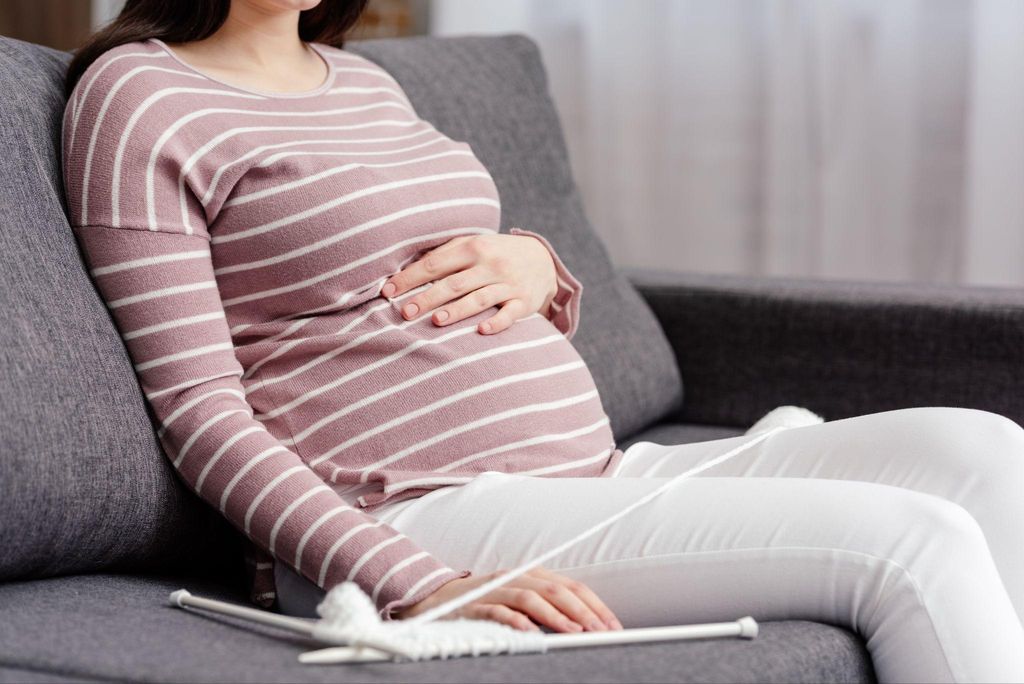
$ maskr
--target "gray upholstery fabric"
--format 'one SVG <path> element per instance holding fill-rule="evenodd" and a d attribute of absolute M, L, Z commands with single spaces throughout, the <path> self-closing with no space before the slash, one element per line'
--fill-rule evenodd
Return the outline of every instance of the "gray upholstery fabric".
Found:
<path fill-rule="evenodd" d="M 64 102 L 61 80 L 68 56 L 63 53 L 0 37 L 0 308 L 5 312 L 0 330 L 0 523 L 0 579 L 94 570 L 107 567 L 154 568 L 203 562 L 218 564 L 215 550 L 231 542 L 226 521 L 180 485 L 159 446 L 129 359 L 107 312 L 88 277 L 64 214 L 59 134 Z"/>
<path fill-rule="evenodd" d="M 571 171 L 558 117 L 548 93 L 546 75 L 535 43 L 523 35 L 448 38 L 421 38 L 352 42 L 346 47 L 380 64 L 402 84 L 420 116 L 454 139 L 467 141 L 494 177 L 502 202 L 502 231 L 517 225 L 547 236 L 569 268 L 583 284 L 580 325 L 573 342 L 591 370 L 616 437 L 623 438 L 678 408 L 683 392 L 679 372 L 663 331 L 633 287 L 613 269 L 604 246 L 596 237 L 584 213 Z"/>
<path fill-rule="evenodd" d="M 628 276 L 637 284 L 671 338 L 687 386 L 687 400 L 676 421 L 747 427 L 766 411 L 780 404 L 801 404 L 830 420 L 903 407 L 937 405 L 969 407 L 1001 413 L 1024 425 L 1024 291 L 1018 289 L 804 280 L 628 271 Z"/>
<path fill-rule="evenodd" d="M 771 682 L 872 681 L 873 674 L 860 639 L 846 630 L 818 623 L 795 621 L 764 623 L 756 640 L 711 640 L 576 650 L 557 653 L 403 664 L 308 666 L 297 663 L 297 654 L 317 646 L 304 638 L 213 614 L 189 614 L 166 603 L 169 592 L 182 587 L 198 595 L 242 603 L 242 596 L 213 582 L 162 577 L 91 575 L 0 585 L 0 605 L 4 606 L 4 619 L 0 621 L 0 661 L 5 667 L 39 669 L 41 663 L 56 675 L 152 682 L 420 682 L 625 682 L 648 681 L 701 682 Z"/>

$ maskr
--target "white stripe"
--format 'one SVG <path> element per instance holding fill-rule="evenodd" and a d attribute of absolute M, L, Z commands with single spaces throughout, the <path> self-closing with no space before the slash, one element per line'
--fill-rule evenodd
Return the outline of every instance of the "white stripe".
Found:
<path fill-rule="evenodd" d="M 236 377 L 240 374 L 233 372 L 228 372 L 215 375 L 198 378 L 191 378 L 181 383 L 153 392 L 146 394 L 147 399 L 152 400 L 168 393 L 187 388 L 191 388 L 210 381 L 234 376 Z"/>
<path fill-rule="evenodd" d="M 292 502 L 280 515 L 272 528 L 269 539 L 269 552 L 274 555 L 276 544 L 276 538 L 285 520 L 303 503 L 315 495 L 321 492 L 333 492 L 331 488 L 325 485 L 319 485 L 309 490 Z"/>
<path fill-rule="evenodd" d="M 308 401 L 329 391 L 351 380 L 371 372 L 391 362 L 414 352 L 424 346 L 441 344 L 457 337 L 473 333 L 477 330 L 474 324 L 456 329 L 437 338 L 416 340 L 400 350 L 378 360 L 372 364 L 362 366 L 326 384 L 310 390 L 286 403 L 270 411 L 257 415 L 257 419 L 262 420 L 272 419 L 297 407 Z"/>
<path fill-rule="evenodd" d="M 325 212 L 360 196 L 356 193 L 351 193 L 336 198 L 328 202 L 317 205 L 298 213 L 287 216 L 277 220 L 248 229 L 227 234 L 212 236 L 211 243 L 217 244 L 235 241 L 278 229 Z M 409 215 L 436 208 L 446 208 L 452 206 L 483 204 L 499 207 L 498 203 L 490 198 L 467 198 L 460 200 L 451 200 L 420 205 L 416 205 L 405 210 Z M 403 216 L 402 211 L 387 215 L 399 218 Z"/>
<path fill-rule="evenodd" d="M 199 438 L 212 426 L 233 415 L 241 413 L 251 415 L 247 409 L 234 409 L 219 413 L 206 421 L 185 441 L 173 465 L 178 468 L 190 449 Z"/>
<path fill-rule="evenodd" d="M 303 464 L 290 468 L 277 476 L 263 488 L 251 503 L 245 515 L 244 522 L 244 531 L 247 536 L 250 532 L 250 526 L 252 517 L 255 511 L 267 496 L 280 484 L 293 475 L 304 471 L 309 472 L 309 468 Z"/>
<path fill-rule="evenodd" d="M 323 559 L 318 576 L 318 585 L 323 586 L 328 568 L 333 557 L 345 542 L 361 531 L 371 528 L 379 527 L 385 524 L 382 520 L 372 523 L 363 523 L 352 528 L 332 545 Z"/>
<path fill-rule="evenodd" d="M 192 358 L 221 351 L 233 350 L 234 348 L 231 342 L 225 342 L 191 349 L 151 360 L 134 366 L 135 370 L 140 372 L 188 358 Z"/>
<path fill-rule="evenodd" d="M 584 402 L 597 396 L 597 390 L 591 390 L 585 393 L 554 401 L 537 403 L 514 408 L 461 425 L 416 443 L 389 456 L 359 469 L 362 473 L 360 481 L 366 482 L 373 471 L 405 458 L 410 454 L 460 434 L 509 418 L 540 412 L 563 408 Z"/>
<path fill-rule="evenodd" d="M 95 120 L 86 155 L 84 172 L 82 178 L 81 217 L 80 224 L 88 224 L 88 193 L 91 174 L 92 161 L 101 125 L 114 98 L 126 82 L 140 73 L 148 71 L 157 71 L 177 74 L 194 78 L 202 79 L 202 76 L 173 69 L 149 66 L 141 66 L 133 69 L 122 76 L 112 87 L 105 99 Z"/>
<path fill-rule="evenodd" d="M 218 284 L 214 281 L 204 281 L 201 282 L 169 287 L 151 291 L 140 294 L 127 297 L 112 301 L 108 305 L 108 309 L 115 309 L 127 305 L 173 295 L 184 293 L 216 288 Z"/>
<path fill-rule="evenodd" d="M 425 576 L 415 583 L 403 596 L 400 602 L 404 604 L 424 586 L 437 577 L 452 572 L 452 569 L 446 567 L 444 568 L 439 568 Z"/>
<path fill-rule="evenodd" d="M 393 88 L 382 87 L 345 86 L 341 87 L 333 88 L 328 91 L 328 95 L 351 94 L 359 94 L 388 93 L 396 96 L 404 103 L 407 99 L 402 92 Z"/>
<path fill-rule="evenodd" d="M 131 269 L 146 267 L 161 264 L 188 260 L 205 258 L 210 256 L 209 250 L 194 251 L 182 252 L 138 259 L 119 263 L 90 270 L 91 275 L 96 276 L 100 276 Z"/>
<path fill-rule="evenodd" d="M 207 476 L 213 467 L 228 450 L 236 443 L 245 437 L 253 433 L 266 432 L 262 426 L 252 426 L 236 433 L 229 438 L 217 449 L 204 466 L 196 482 L 195 491 L 197 495 L 201 495 L 201 490 Z"/>
<path fill-rule="evenodd" d="M 353 436 L 320 455 L 309 464 L 316 465 L 361 442 L 392 428 L 428 414 L 442 407 L 499 387 L 566 372 L 585 367 L 585 363 L 580 360 L 548 368 L 504 376 L 445 397 L 415 410 L 396 417 Z M 419 383 L 440 374 L 433 369 L 401 384 L 378 392 L 373 399 L 365 398 L 348 406 L 337 412 L 318 421 L 293 437 L 293 443 L 298 443 L 327 423 L 332 422 L 338 414 L 344 415 L 398 391 Z M 459 358 L 456 363 L 460 366 L 464 365 Z"/>
<path fill-rule="evenodd" d="M 294 566 L 297 572 L 301 572 L 301 563 L 303 551 L 305 546 L 314 533 L 318 529 L 331 518 L 348 511 L 355 512 L 353 508 L 347 505 L 343 505 L 330 510 L 319 517 L 306 531 L 301 538 L 297 547 Z"/>
<path fill-rule="evenodd" d="M 224 308 L 248 302 L 267 298 L 303 289 L 332 278 L 350 269 L 350 265 L 345 265 L 291 284 L 236 297 L 223 301 Z M 454 206 L 484 205 L 499 208 L 498 203 L 490 199 L 478 198 L 473 198 L 466 200 L 448 200 L 412 208 L 378 219 L 371 223 L 378 225 L 405 217 Z M 364 230 L 371 226 L 364 225 L 358 228 Z"/>
<path fill-rule="evenodd" d="M 195 111 L 183 117 L 174 123 L 158 141 L 151 155 L 147 173 L 147 208 L 151 210 L 151 220 L 155 211 L 152 200 L 152 174 L 155 169 L 157 152 L 177 130 L 194 120 L 209 114 L 240 114 L 256 116 L 281 116 L 298 118 L 322 116 L 333 116 L 359 112 L 381 108 L 396 108 L 411 114 L 408 108 L 398 103 L 383 102 L 337 109 L 305 112 L 272 111 L 218 108 Z M 232 129 L 213 138 L 191 155 L 180 168 L 178 180 L 179 203 L 187 234 L 192 232 L 188 219 L 185 190 L 185 178 L 199 160 L 232 135 Z M 371 122 L 341 128 L 353 129 L 371 127 L 385 122 Z M 411 126 L 418 123 L 414 120 L 409 122 L 391 122 L 397 125 Z"/>
<path fill-rule="evenodd" d="M 264 592 L 257 595 L 256 597 L 258 600 L 275 598 L 277 594 L 273 591 L 268 592 Z"/>
<path fill-rule="evenodd" d="M 130 57 L 159 58 L 163 58 L 168 55 L 161 53 L 139 52 L 132 52 L 110 58 L 107 62 L 97 69 L 96 73 L 86 86 L 79 92 L 73 104 L 72 119 L 73 120 L 68 147 L 69 152 L 73 149 L 81 114 L 81 106 L 85 101 L 89 94 L 101 75 L 109 67 L 120 60 Z"/>
<path fill-rule="evenodd" d="M 259 387 L 265 387 L 285 381 L 309 370 L 320 364 L 361 345 L 381 335 L 394 330 L 403 330 L 418 323 L 423 316 L 396 325 L 388 324 L 378 329 L 372 330 L 354 339 L 341 347 L 333 349 L 286 373 L 272 378 L 261 379 Z M 392 300 L 398 302 L 402 301 L 405 297 L 415 295 L 418 290 L 425 289 L 431 285 L 429 283 L 424 286 L 409 291 Z M 520 320 L 526 320 L 533 317 L 540 317 L 540 313 L 536 312 Z M 305 340 L 298 340 L 292 343 L 292 348 L 309 339 Z M 347 331 L 347 327 L 335 334 L 340 335 Z M 389 305 L 382 305 L 376 309 L 385 308 Z M 370 312 L 377 310 L 372 308 Z M 358 318 L 353 322 L 359 322 Z"/>
<path fill-rule="evenodd" d="M 256 570 L 261 570 L 270 569 L 273 567 L 273 563 L 269 562 L 260 562 L 256 563 L 250 563 L 250 565 L 254 565 Z"/>
<path fill-rule="evenodd" d="M 268 362 L 305 342 L 319 338 L 307 337 L 290 341 L 280 346 L 274 351 L 258 360 L 249 366 L 243 375 L 243 379 L 251 377 L 257 370 Z M 332 336 L 339 336 L 343 335 L 376 312 L 391 306 L 386 302 L 380 305 L 372 307 L 362 314 L 349 322 L 335 333 L 331 333 Z M 312 318 L 300 319 L 301 324 L 305 324 L 313 320 Z M 416 321 L 408 321 L 410 325 Z M 270 340 L 278 337 L 273 336 Z M 260 387 L 264 386 L 261 382 Z"/>
<path fill-rule="evenodd" d="M 216 395 L 223 394 L 228 394 L 237 397 L 240 401 L 245 402 L 245 395 L 241 392 L 237 390 L 229 388 L 221 388 L 203 394 L 189 401 L 174 411 L 162 422 L 162 426 L 158 431 L 158 436 L 162 437 L 169 426 L 188 410 L 205 400 Z"/>
<path fill-rule="evenodd" d="M 121 134 L 114 158 L 111 195 L 112 199 L 112 225 L 117 228 L 120 224 L 120 217 L 119 213 L 121 168 L 129 138 L 137 123 L 150 107 L 160 100 L 171 95 L 190 94 L 221 95 L 220 96 L 262 100 L 267 98 L 262 96 L 218 89 L 200 88 L 172 87 L 157 91 L 145 99 L 133 113 Z M 151 164 L 147 171 L 147 181 L 151 180 L 151 173 L 155 165 L 154 161 L 156 150 L 152 150 L 150 160 Z M 151 211 L 149 215 L 149 230 L 156 230 L 155 212 Z M 189 226 L 187 233 L 192 234 Z"/>
<path fill-rule="evenodd" d="M 126 341 L 154 333 L 198 323 L 224 319 L 224 313 L 222 309 L 214 312 L 194 316 L 171 320 L 164 323 L 157 324 L 142 328 L 126 333 L 121 337 Z"/>
<path fill-rule="evenodd" d="M 289 348 L 311 338 L 302 338 L 285 343 L 269 355 L 262 358 L 249 366 L 244 372 L 242 376 L 243 380 L 249 379 L 264 363 L 277 355 L 283 349 Z M 289 336 L 314 320 L 310 318 L 296 320 L 292 325 L 278 333 L 269 337 L 261 339 L 260 343 L 272 342 L 280 340 Z M 256 386 L 256 388 L 262 388 L 262 383 Z M 246 391 L 248 393 L 248 387 Z"/>
<path fill-rule="evenodd" d="M 587 426 L 567 432 L 548 434 L 533 437 L 497 447 L 471 455 L 445 465 L 436 469 L 437 472 L 446 472 L 458 469 L 470 462 L 500 453 L 551 442 L 572 439 L 591 433 L 600 428 L 609 424 L 609 419 L 605 417 Z M 396 483 L 396 487 L 403 483 Z M 388 486 L 384 490 L 389 492 Z"/>
<path fill-rule="evenodd" d="M 263 461 L 278 453 L 292 453 L 283 446 L 274 446 L 262 452 L 248 460 L 245 465 L 241 468 L 229 482 L 223 491 L 221 497 L 219 504 L 219 510 L 223 513 L 225 512 L 228 499 L 234 488 L 250 470 Z"/>
<path fill-rule="evenodd" d="M 384 284 L 393 274 L 387 274 L 378 278 L 372 282 L 339 298 L 333 302 L 297 313 L 293 313 L 284 318 L 274 319 L 274 322 L 279 322 L 283 320 L 290 320 L 296 317 L 309 316 L 315 315 L 333 309 L 337 309 L 339 305 L 348 300 L 349 295 L 362 294 L 370 290 L 374 290 L 374 296 L 381 296 L 380 292 Z M 392 298 L 392 301 L 398 301 L 405 297 L 408 293 L 415 293 L 429 288 L 433 283 L 428 283 L 412 290 L 398 297 Z M 403 264 L 398 267 L 403 269 L 407 264 L 413 262 L 411 258 Z"/>
<path fill-rule="evenodd" d="M 387 581 L 403 569 L 423 558 L 429 557 L 429 553 L 425 551 L 421 551 L 393 565 L 378 581 L 373 588 L 371 596 L 371 601 L 376 605 L 380 593 Z"/>
<path fill-rule="evenodd" d="M 387 215 L 355 226 L 347 230 L 334 233 L 328 237 L 281 254 L 250 262 L 245 262 L 215 269 L 215 276 L 266 267 L 304 256 L 349 238 L 390 221 L 392 215 Z M 437 238 L 464 233 L 481 234 L 494 232 L 485 228 L 458 228 L 425 235 L 417 235 L 345 264 L 345 271 L 334 272 L 336 275 L 369 263 L 404 246 Z M 462 172 L 394 182 L 371 188 L 352 194 L 363 196 L 396 188 L 462 177 L 488 177 L 480 172 Z"/>
<path fill-rule="evenodd" d="M 405 535 L 400 534 L 380 542 L 363 554 L 359 559 L 352 567 L 346 578 L 346 581 L 352 581 L 362 567 L 378 553 L 382 550 L 389 546 L 406 539 Z"/>
<path fill-rule="evenodd" d="M 365 144 L 365 139 L 304 139 L 264 145 L 254 148 L 245 154 L 219 167 L 211 180 L 210 185 L 200 201 L 205 208 L 211 201 L 221 178 L 230 168 L 259 155 L 268 150 L 305 145 L 356 144 Z M 439 142 L 446 138 L 440 136 L 433 140 L 397 150 L 390 150 L 366 152 L 357 152 L 349 151 L 345 154 L 356 156 L 370 155 L 377 156 L 413 150 Z M 429 133 L 431 129 L 424 129 L 413 134 L 374 140 L 377 142 L 395 140 L 403 140 Z M 231 206 L 234 200 L 223 203 L 224 207 Z M 258 169 L 263 163 L 253 166 Z"/>
<path fill-rule="evenodd" d="M 366 168 L 385 168 L 412 164 L 448 156 L 472 156 L 472 152 L 464 150 L 452 150 L 396 162 L 372 164 L 374 163 L 353 162 L 327 169 L 318 173 L 307 176 L 291 182 L 281 184 L 245 195 L 238 196 L 228 202 L 224 206 L 235 206 L 253 201 L 308 185 L 332 176 L 352 170 Z M 289 153 L 288 157 L 300 155 L 305 157 L 351 155 L 348 151 L 332 152 L 302 152 Z M 375 188 L 388 189 L 383 186 L 370 186 L 367 190 Z M 490 174 L 483 174 L 477 171 L 476 174 L 490 178 Z M 366 153 L 370 154 L 384 154 L 382 153 Z"/>
<path fill-rule="evenodd" d="M 605 459 L 612 453 L 613 449 L 606 449 L 595 456 L 582 459 L 524 471 L 515 471 L 515 474 L 529 476 L 542 476 L 554 472 L 568 470 L 587 465 L 600 460 Z"/>
<path fill-rule="evenodd" d="M 336 71 L 348 73 L 363 73 L 381 77 L 388 81 L 398 85 L 397 81 L 386 71 L 379 67 L 377 68 L 342 67 L 336 67 Z"/>
<path fill-rule="evenodd" d="M 178 173 L 178 201 L 181 211 L 181 219 L 184 223 L 186 232 L 191 233 L 191 225 L 188 221 L 188 208 L 185 201 L 185 178 L 194 166 L 220 143 L 215 138 L 199 148 L 197 152 L 187 159 Z M 311 117 L 325 115 L 347 114 L 377 109 L 383 106 L 393 106 L 409 114 L 409 109 L 396 102 L 376 102 L 333 111 L 313 112 L 246 112 L 251 114 L 263 116 L 278 116 Z"/>

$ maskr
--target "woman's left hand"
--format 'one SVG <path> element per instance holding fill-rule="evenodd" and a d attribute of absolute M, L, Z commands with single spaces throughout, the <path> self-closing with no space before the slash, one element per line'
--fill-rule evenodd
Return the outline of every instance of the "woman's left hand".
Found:
<path fill-rule="evenodd" d="M 382 290 L 385 297 L 391 298 L 428 282 L 435 281 L 427 290 L 416 295 L 402 306 L 402 315 L 408 321 L 423 312 L 442 307 L 433 313 L 432 320 L 437 325 L 448 325 L 476 314 L 496 305 L 501 305 L 500 311 L 478 325 L 478 331 L 485 334 L 497 333 L 509 327 L 519 319 L 538 311 L 547 318 L 550 304 L 557 292 L 556 268 L 550 253 L 540 241 L 530 236 L 512 235 L 498 233 L 457 237 L 430 251 L 388 280 Z"/>

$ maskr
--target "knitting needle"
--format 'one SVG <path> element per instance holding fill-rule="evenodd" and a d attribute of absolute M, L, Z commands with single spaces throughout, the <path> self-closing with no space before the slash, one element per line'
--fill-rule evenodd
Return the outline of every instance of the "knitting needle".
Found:
<path fill-rule="evenodd" d="M 734 621 L 728 622 L 618 630 L 600 632 L 543 634 L 546 651 L 571 648 L 711 638 L 729 637 L 754 638 L 758 633 L 758 624 L 750 615 Z M 299 661 L 308 664 L 330 664 L 390 661 L 394 658 L 380 651 L 375 652 L 347 647 L 332 647 L 299 654 Z M 492 642 L 482 640 L 478 646 L 481 652 L 487 652 L 496 645 Z"/>
<path fill-rule="evenodd" d="M 316 621 L 275 614 L 222 601 L 194 596 L 184 589 L 180 589 L 171 593 L 169 598 L 171 605 L 183 609 L 190 607 L 203 609 L 217 613 L 250 620 L 259 623 L 295 632 L 322 641 L 332 641 L 330 635 L 316 629 Z M 410 654 L 403 649 L 387 642 L 380 642 L 371 638 L 362 638 L 346 642 L 339 640 L 339 642 L 349 648 L 354 647 L 357 652 L 367 648 L 397 656 L 411 658 Z"/>

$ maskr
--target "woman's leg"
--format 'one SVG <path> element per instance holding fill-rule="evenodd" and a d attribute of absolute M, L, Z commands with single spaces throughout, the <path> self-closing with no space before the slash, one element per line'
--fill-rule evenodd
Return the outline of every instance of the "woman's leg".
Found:
<path fill-rule="evenodd" d="M 976 520 L 959 505 L 935 496 L 875 483 L 794 478 L 703 477 L 685 481 L 625 518 L 544 565 L 555 571 L 581 580 L 596 591 L 627 627 L 730 620 L 749 613 L 759 620 L 806 619 L 848 626 L 864 636 L 881 681 L 1024 681 L 1024 636 Z M 389 523 L 453 566 L 485 572 L 522 563 L 587 528 L 662 484 L 665 478 L 544 478 L 488 473 L 433 500 L 414 503 L 390 519 Z"/>
<path fill-rule="evenodd" d="M 628 627 L 730 620 L 749 614 L 760 620 L 808 619 L 847 626 L 864 636 L 880 681 L 1024 681 L 1024 636 L 977 522 L 961 506 L 939 497 L 876 483 L 796 478 L 704 477 L 683 481 L 635 512 L 544 565 L 589 585 Z M 586 529 L 662 484 L 666 478 L 540 478 L 489 472 L 468 483 L 420 498 L 387 519 L 390 524 L 453 566 L 483 572 L 516 566 Z"/>
<path fill-rule="evenodd" d="M 698 476 L 798 477 L 863 481 L 896 486 L 938 496 L 961 505 L 978 521 L 1020 620 L 1024 623 L 1024 429 L 1004 416 L 979 410 L 941 407 L 926 407 L 888 411 L 784 431 Z M 670 477 L 750 439 L 742 436 L 728 439 L 681 445 L 636 444 L 616 474 L 623 477 Z"/>

